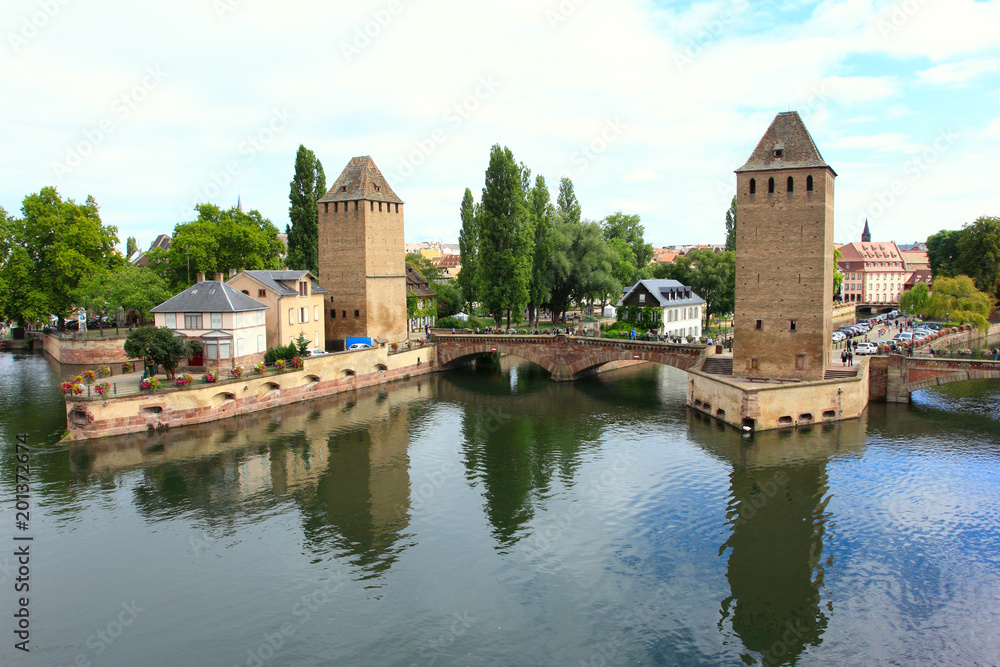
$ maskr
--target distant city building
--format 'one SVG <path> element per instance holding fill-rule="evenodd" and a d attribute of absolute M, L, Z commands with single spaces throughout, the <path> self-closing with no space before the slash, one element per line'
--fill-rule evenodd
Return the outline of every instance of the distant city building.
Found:
<path fill-rule="evenodd" d="M 149 266 L 147 252 L 156 248 L 164 250 L 169 250 L 171 243 L 171 236 L 166 234 L 160 234 L 154 240 L 147 251 L 136 251 L 127 259 L 131 264 L 140 268 Z"/>
<path fill-rule="evenodd" d="M 660 264 L 672 264 L 680 254 L 673 248 L 654 248 L 654 254 L 651 263 Z"/>
<path fill-rule="evenodd" d="M 909 273 L 904 264 L 903 257 L 894 242 L 855 242 L 839 247 L 843 257 L 838 260 L 838 266 L 845 276 L 842 285 L 842 291 L 845 302 L 880 304 L 898 303 Z"/>
<path fill-rule="evenodd" d="M 415 314 L 409 317 L 409 330 L 413 332 L 422 331 L 427 327 L 434 327 L 436 320 L 436 314 L 437 294 L 431 287 L 420 271 L 410 263 L 406 263 L 406 278 L 408 313 L 411 305 Z"/>
<path fill-rule="evenodd" d="M 915 242 L 911 244 L 905 244 L 901 245 L 897 244 L 901 252 L 907 253 L 908 252 L 925 252 L 926 254 L 927 248 L 926 243 L 920 242 Z"/>
<path fill-rule="evenodd" d="M 240 366 L 246 368 L 253 363 L 263 361 L 266 350 L 266 313 L 268 306 L 228 285 L 223 280 L 223 273 L 216 274 L 215 280 L 205 280 L 205 275 L 198 273 L 196 284 L 152 309 L 155 326 L 171 328 L 177 336 L 200 341 L 202 348 L 201 357 L 193 356 L 181 365 L 221 368 Z"/>
<path fill-rule="evenodd" d="M 439 269 L 446 278 L 452 279 L 457 277 L 461 270 L 461 257 L 457 254 L 445 254 L 431 260 L 432 264 Z"/>
<path fill-rule="evenodd" d="M 305 270 L 246 270 L 233 273 L 226 282 L 244 294 L 253 297 L 268 306 L 266 318 L 267 341 L 269 348 L 296 342 L 300 333 L 305 335 L 311 348 L 325 349 L 325 301 L 328 291 L 318 284 L 316 276 Z"/>
<path fill-rule="evenodd" d="M 700 337 L 703 311 L 705 301 L 692 291 L 691 287 L 684 285 L 677 280 L 662 279 L 658 280 L 642 280 L 625 290 L 623 296 L 615 306 L 620 309 L 624 306 L 637 306 L 641 307 L 652 306 L 662 308 L 662 320 L 660 324 L 660 330 L 669 337 Z"/>
<path fill-rule="evenodd" d="M 347 337 L 371 337 L 383 342 L 404 340 L 407 335 L 405 258 L 403 202 L 393 191 L 370 156 L 352 158 L 332 187 L 318 202 L 319 250 L 319 281 L 328 291 L 326 325 L 326 338 L 339 349 Z"/>

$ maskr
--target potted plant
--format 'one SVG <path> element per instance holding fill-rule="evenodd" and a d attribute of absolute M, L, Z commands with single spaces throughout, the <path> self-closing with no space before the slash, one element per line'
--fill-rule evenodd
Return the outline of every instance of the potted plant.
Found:
<path fill-rule="evenodd" d="M 88 370 L 83 373 L 83 377 L 84 381 L 88 384 L 92 384 L 96 378 L 96 372 L 92 370 Z"/>
<path fill-rule="evenodd" d="M 395 342 L 391 344 L 390 347 L 392 351 L 397 351 L 399 347 L 399 344 Z"/>
<path fill-rule="evenodd" d="M 244 371 L 241 365 L 236 367 L 232 368 L 230 372 L 233 377 L 240 378 Z"/>
<path fill-rule="evenodd" d="M 293 368 L 301 368 L 303 365 L 303 360 L 300 356 L 296 356 L 291 359 L 291 364 Z"/>
<path fill-rule="evenodd" d="M 154 376 L 142 379 L 140 385 L 141 389 L 146 390 L 155 391 L 160 385 L 159 379 Z"/>
<path fill-rule="evenodd" d="M 204 378 L 206 383 L 213 383 L 217 381 L 219 376 L 218 371 L 213 369 L 210 369 L 205 372 L 205 376 Z"/>
<path fill-rule="evenodd" d="M 262 362 L 256 362 L 253 367 L 253 374 L 262 374 L 267 366 Z"/>
<path fill-rule="evenodd" d="M 94 391 L 100 396 L 106 396 L 110 392 L 111 388 L 111 384 L 105 381 L 97 384 L 94 388 Z"/>
<path fill-rule="evenodd" d="M 283 359 L 277 359 L 275 362 L 275 367 L 279 370 L 283 371 L 285 369 L 286 365 L 286 361 Z"/>
<path fill-rule="evenodd" d="M 122 362 L 121 370 L 123 374 L 132 372 L 134 370 L 134 366 L 132 362 Z"/>
<path fill-rule="evenodd" d="M 192 374 L 183 374 L 175 377 L 175 382 L 178 387 L 182 387 L 190 384 L 194 381 Z"/>
<path fill-rule="evenodd" d="M 102 378 L 107 377 L 111 375 L 111 370 L 109 366 L 105 365 L 97 369 L 97 375 Z"/>

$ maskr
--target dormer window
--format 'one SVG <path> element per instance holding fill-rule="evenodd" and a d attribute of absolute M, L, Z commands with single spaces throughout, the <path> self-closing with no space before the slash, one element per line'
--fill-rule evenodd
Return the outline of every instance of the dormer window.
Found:
<path fill-rule="evenodd" d="M 639 296 L 639 303 L 645 303 L 646 297 L 647 296 L 643 293 L 640 293 Z"/>
<path fill-rule="evenodd" d="M 775 148 L 773 152 L 775 158 L 782 158 L 783 156 L 783 149 L 779 148 Z"/>
<path fill-rule="evenodd" d="M 345 192 L 347 191 L 347 187 L 346 186 L 342 186 L 341 192 Z"/>

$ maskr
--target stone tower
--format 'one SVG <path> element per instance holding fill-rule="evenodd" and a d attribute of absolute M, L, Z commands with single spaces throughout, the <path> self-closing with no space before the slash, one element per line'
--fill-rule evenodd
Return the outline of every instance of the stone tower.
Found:
<path fill-rule="evenodd" d="M 370 156 L 352 158 L 332 187 L 318 202 L 319 262 L 319 282 L 329 293 L 326 309 L 326 335 L 328 341 L 342 341 L 348 337 L 383 338 L 391 342 L 403 340 L 407 333 L 403 202 L 392 190 Z"/>
<path fill-rule="evenodd" d="M 824 161 L 797 112 L 778 113 L 746 164 L 737 170 L 736 285 L 733 374 L 738 377 L 822 380 L 830 359 L 832 336 L 834 170 Z"/>

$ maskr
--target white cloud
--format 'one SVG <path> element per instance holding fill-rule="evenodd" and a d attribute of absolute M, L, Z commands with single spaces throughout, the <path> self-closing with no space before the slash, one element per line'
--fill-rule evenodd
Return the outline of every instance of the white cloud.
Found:
<path fill-rule="evenodd" d="M 1000 58 L 989 59 L 975 58 L 958 62 L 943 64 L 917 73 L 920 81 L 934 85 L 949 86 L 962 86 L 967 84 L 972 80 L 982 75 L 1000 72 Z"/>
<path fill-rule="evenodd" d="M 621 180 L 628 182 L 635 182 L 644 183 L 656 181 L 661 179 L 662 175 L 651 169 L 638 169 L 623 176 Z"/>

